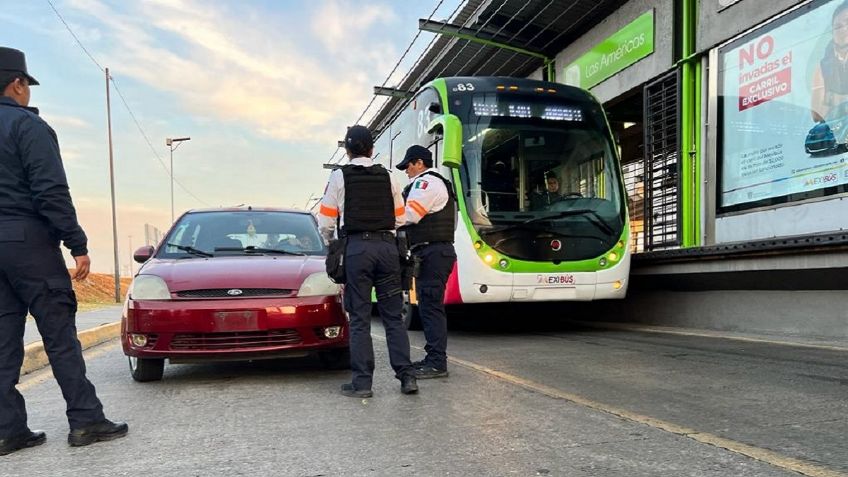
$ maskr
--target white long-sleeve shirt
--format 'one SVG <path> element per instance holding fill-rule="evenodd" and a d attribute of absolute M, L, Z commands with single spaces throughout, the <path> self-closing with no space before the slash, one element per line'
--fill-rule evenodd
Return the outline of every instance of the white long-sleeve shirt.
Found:
<path fill-rule="evenodd" d="M 321 234 L 327 240 L 332 240 L 336 227 L 336 221 L 340 218 L 339 222 L 342 227 L 344 223 L 344 210 L 345 196 L 344 177 L 341 169 L 336 169 L 330 175 L 324 195 L 321 201 L 317 219 Z M 401 227 L 404 223 L 404 203 L 402 195 L 402 189 L 392 174 L 390 174 L 391 188 L 393 197 L 395 217 L 395 228 Z M 351 164 L 369 167 L 375 166 L 372 159 L 367 157 L 358 157 L 351 160 Z"/>
<path fill-rule="evenodd" d="M 437 177 L 425 174 L 432 171 L 441 175 L 438 170 L 433 167 L 424 171 L 412 179 L 410 192 L 406 198 L 405 217 L 407 224 L 414 224 L 419 222 L 425 215 L 436 213 L 442 210 L 447 204 L 449 196 L 445 183 Z"/>

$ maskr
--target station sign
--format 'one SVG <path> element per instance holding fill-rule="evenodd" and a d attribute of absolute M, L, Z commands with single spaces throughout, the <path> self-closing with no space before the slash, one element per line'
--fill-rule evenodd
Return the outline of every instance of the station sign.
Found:
<path fill-rule="evenodd" d="M 564 69 L 565 83 L 585 89 L 591 88 L 654 52 L 654 11 L 650 10 L 640 16 L 630 23 L 589 50 Z"/>

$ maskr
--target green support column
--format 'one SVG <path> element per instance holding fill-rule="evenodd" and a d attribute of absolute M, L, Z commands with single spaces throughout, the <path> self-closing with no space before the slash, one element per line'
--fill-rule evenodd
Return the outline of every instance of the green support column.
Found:
<path fill-rule="evenodd" d="M 681 247 L 692 247 L 700 244 L 700 181 L 701 173 L 700 169 L 701 91 L 701 73 L 700 59 L 696 54 L 695 48 L 697 15 L 697 0 L 682 0 L 683 31 L 682 40 L 681 80 L 680 157 L 680 215 L 681 221 L 680 225 Z"/>

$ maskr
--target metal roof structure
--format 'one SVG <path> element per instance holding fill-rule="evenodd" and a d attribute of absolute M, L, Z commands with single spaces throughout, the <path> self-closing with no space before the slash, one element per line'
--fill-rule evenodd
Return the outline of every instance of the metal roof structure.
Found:
<path fill-rule="evenodd" d="M 418 26 L 423 30 L 441 33 L 399 84 L 393 87 L 402 94 L 389 94 L 389 98 L 376 113 L 367 126 L 374 131 L 379 131 L 395 116 L 406 101 L 404 92 L 415 91 L 422 85 L 438 77 L 451 76 L 507 76 L 526 77 L 546 64 L 545 57 L 551 59 L 568 45 L 624 4 L 627 0 L 468 0 L 447 23 L 421 19 Z"/>

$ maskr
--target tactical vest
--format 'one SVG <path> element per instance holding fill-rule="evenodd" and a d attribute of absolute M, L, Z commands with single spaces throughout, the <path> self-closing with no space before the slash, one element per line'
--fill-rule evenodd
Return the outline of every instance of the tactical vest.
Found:
<path fill-rule="evenodd" d="M 832 93 L 843 95 L 848 94 L 848 69 L 845 64 L 836 57 L 833 44 L 831 42 L 827 47 L 824 55 L 820 63 L 826 91 Z"/>
<path fill-rule="evenodd" d="M 357 165 L 346 165 L 341 168 L 343 175 L 345 192 L 343 233 L 348 234 L 362 232 L 375 232 L 395 229 L 394 203 L 389 172 L 379 164 L 368 167 Z"/>
<path fill-rule="evenodd" d="M 427 242 L 453 242 L 456 225 L 456 198 L 450 181 L 433 171 L 428 171 L 418 176 L 430 175 L 435 176 L 444 183 L 448 193 L 448 199 L 444 208 L 435 213 L 429 213 L 422 218 L 417 224 L 412 224 L 405 227 L 410 246 Z M 407 199 L 414 183 L 414 181 L 404 189 L 403 194 L 404 199 Z"/>

